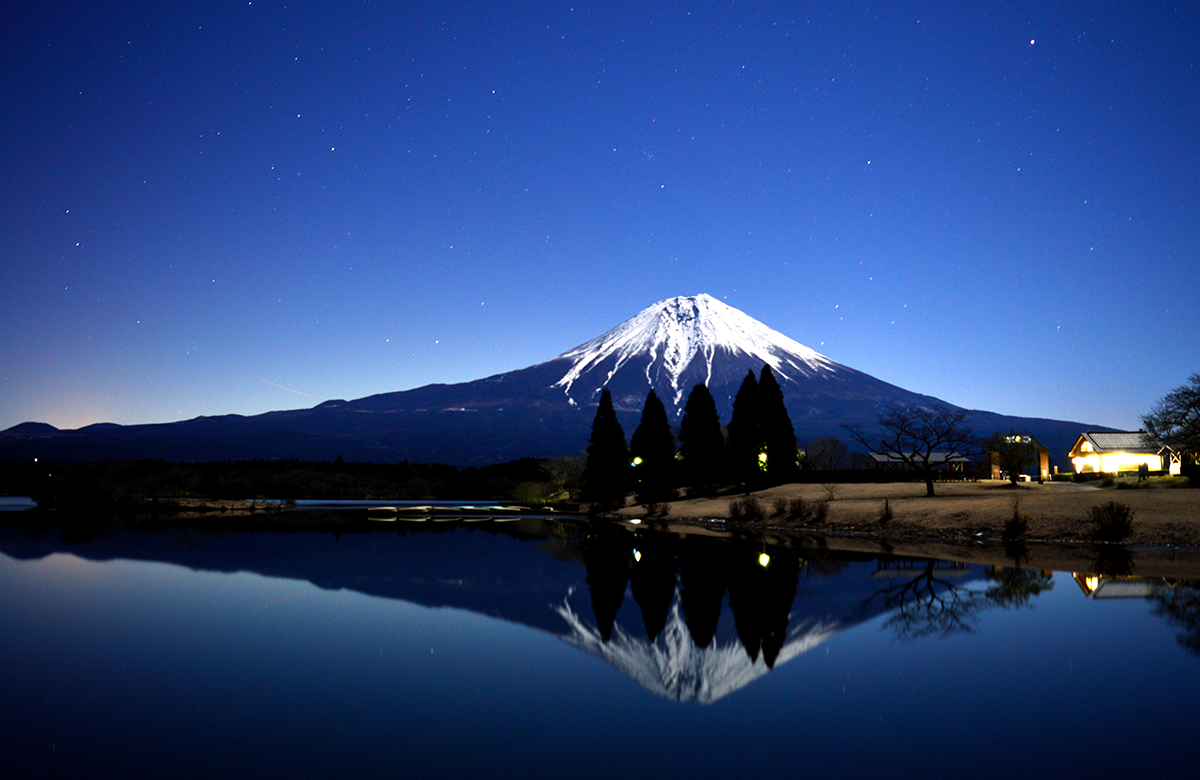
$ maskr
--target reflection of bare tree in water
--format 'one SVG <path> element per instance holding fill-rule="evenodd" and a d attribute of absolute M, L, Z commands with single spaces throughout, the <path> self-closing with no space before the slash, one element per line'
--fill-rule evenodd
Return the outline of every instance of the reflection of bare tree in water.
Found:
<path fill-rule="evenodd" d="M 887 628 L 894 630 L 900 639 L 915 639 L 928 636 L 946 636 L 956 633 L 970 633 L 977 616 L 985 606 L 986 597 L 983 592 L 968 590 L 957 586 L 945 575 L 960 573 L 962 568 L 947 569 L 943 563 L 940 568 L 937 561 L 917 562 L 918 569 L 896 570 L 886 586 L 868 599 L 867 605 L 880 598 L 885 608 L 896 612 L 883 624 Z"/>
<path fill-rule="evenodd" d="M 1154 614 L 1165 619 L 1169 626 L 1181 630 L 1175 640 L 1191 654 L 1200 656 L 1200 582 L 1181 582 L 1172 587 L 1163 589 L 1152 596 Z"/>
<path fill-rule="evenodd" d="M 952 581 L 951 577 L 962 573 L 966 566 L 930 560 L 916 563 L 912 569 L 880 569 L 894 575 L 889 580 L 888 585 L 868 599 L 867 605 L 880 598 L 885 608 L 895 612 L 883 625 L 902 639 L 915 639 L 932 636 L 944 637 L 959 633 L 971 633 L 980 613 L 989 608 L 1015 608 L 1027 605 L 1032 598 L 1054 587 L 1050 573 L 1017 569 L 1005 569 L 991 575 L 994 584 L 984 591 L 965 588 Z"/>

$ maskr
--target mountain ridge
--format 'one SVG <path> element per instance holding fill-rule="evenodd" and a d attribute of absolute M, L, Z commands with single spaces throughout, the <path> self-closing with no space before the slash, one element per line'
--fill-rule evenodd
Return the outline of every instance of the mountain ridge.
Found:
<path fill-rule="evenodd" d="M 63 431 L 43 423 L 23 423 L 0 433 L 0 460 L 48 459 L 77 460 L 158 458 L 171 460 L 293 459 L 304 460 L 418 461 L 478 465 L 519 458 L 580 454 L 586 448 L 595 405 L 603 388 L 610 389 L 617 415 L 629 436 L 636 425 L 647 393 L 653 387 L 677 424 L 688 392 L 697 383 L 707 383 L 723 422 L 728 422 L 733 399 L 746 374 L 770 364 L 779 382 L 800 443 L 826 436 L 845 437 L 844 424 L 873 427 L 880 411 L 890 404 L 958 407 L 932 396 L 909 391 L 834 361 L 708 295 L 673 297 L 659 301 L 599 336 L 541 363 L 463 383 L 430 385 L 347 400 L 331 399 L 309 408 L 250 415 L 205 416 L 169 423 L 130 425 L 101 424 Z M 1064 456 L 1080 430 L 1104 428 L 1075 422 L 1008 416 L 976 409 L 970 416 L 979 434 L 1012 429 L 1032 433 L 1051 449 L 1052 457 Z"/>

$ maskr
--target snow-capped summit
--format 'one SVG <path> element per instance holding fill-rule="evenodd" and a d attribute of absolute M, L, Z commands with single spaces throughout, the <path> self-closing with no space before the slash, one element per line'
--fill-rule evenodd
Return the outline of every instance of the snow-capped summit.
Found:
<path fill-rule="evenodd" d="M 666 405 L 679 413 L 690 389 L 697 384 L 723 383 L 743 378 L 746 372 L 769 364 L 781 382 L 839 370 L 841 365 L 707 294 L 675 297 L 659 301 L 602 335 L 555 358 L 553 362 L 567 362 L 565 374 L 554 383 L 574 403 L 591 403 L 602 387 L 626 384 L 617 380 L 621 374 L 638 374 L 643 397 L 647 385 L 655 388 Z"/>

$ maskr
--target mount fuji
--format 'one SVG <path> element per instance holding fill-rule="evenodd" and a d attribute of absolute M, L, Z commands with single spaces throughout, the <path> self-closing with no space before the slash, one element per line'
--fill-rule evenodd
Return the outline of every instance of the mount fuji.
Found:
<path fill-rule="evenodd" d="M 436 384 L 349 401 L 331 400 L 309 409 L 272 412 L 253 416 L 229 415 L 150 425 L 101 424 L 65 431 L 40 423 L 24 423 L 0 433 L 0 460 L 39 458 L 59 460 L 158 458 L 169 460 L 283 459 L 331 460 L 339 455 L 348 460 L 387 462 L 402 460 L 477 465 L 524 457 L 547 457 L 583 453 L 602 388 L 608 388 L 627 436 L 635 429 L 648 390 L 654 389 L 677 424 L 688 394 L 696 384 L 707 384 L 723 421 L 727 423 L 734 395 L 747 373 L 769 365 L 778 380 L 800 443 L 824 436 L 845 437 L 844 423 L 872 428 L 881 409 L 890 404 L 955 406 L 937 398 L 908 391 L 831 360 L 711 296 L 702 294 L 661 300 L 600 336 L 544 362 L 526 368 L 454 385 Z M 1079 431 L 1099 426 L 1063 421 L 1013 417 L 975 410 L 970 418 L 978 434 L 1016 429 L 1033 434 L 1056 455 L 1065 455 Z"/>

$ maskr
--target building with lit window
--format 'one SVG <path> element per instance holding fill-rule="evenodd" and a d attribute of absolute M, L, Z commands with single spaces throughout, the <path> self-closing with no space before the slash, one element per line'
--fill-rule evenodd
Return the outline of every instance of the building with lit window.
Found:
<path fill-rule="evenodd" d="M 1150 472 L 1169 471 L 1176 475 L 1179 470 L 1179 458 L 1172 450 L 1144 431 L 1127 432 L 1117 431 L 1086 431 L 1079 436 L 1069 455 L 1076 473 L 1115 473 L 1123 471 L 1136 471 L 1144 464 Z"/>

